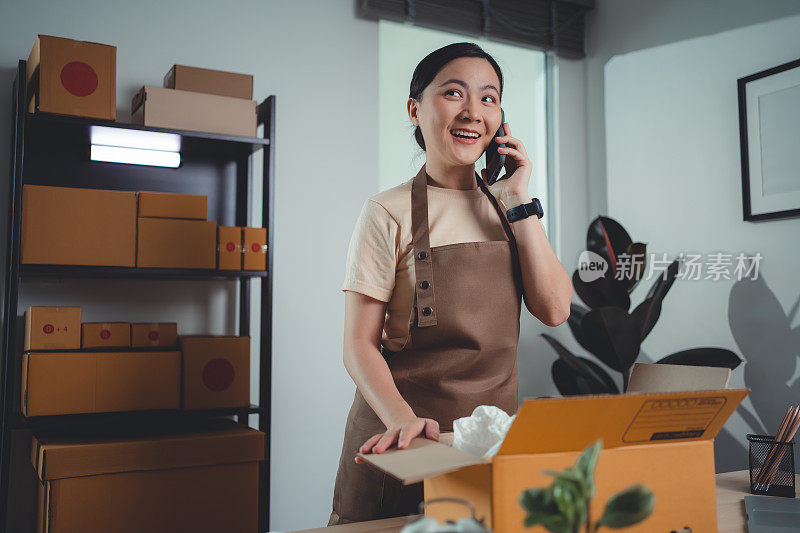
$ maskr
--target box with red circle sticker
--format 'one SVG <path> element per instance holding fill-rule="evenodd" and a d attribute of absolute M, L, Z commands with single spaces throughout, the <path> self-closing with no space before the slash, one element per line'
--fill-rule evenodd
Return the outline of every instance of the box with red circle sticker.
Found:
<path fill-rule="evenodd" d="M 47 349 L 80 349 L 81 337 L 81 307 L 53 307 L 34 306 L 27 309 L 25 315 L 25 338 L 24 351 Z"/>
<path fill-rule="evenodd" d="M 27 62 L 27 78 L 30 90 L 29 112 L 40 111 L 44 112 L 112 120 L 116 120 L 116 47 L 108 45 L 45 35 L 38 35 Z"/>
<path fill-rule="evenodd" d="M 234 227 L 218 226 L 218 270 L 242 270 L 242 227 Z"/>
<path fill-rule="evenodd" d="M 266 228 L 259 228 L 245 227 L 243 230 L 243 270 L 266 270 L 267 236 Z"/>
<path fill-rule="evenodd" d="M 161 347 L 170 347 L 177 346 L 177 323 L 137 323 L 131 324 L 131 347 L 136 348 Z"/>
<path fill-rule="evenodd" d="M 183 361 L 183 408 L 187 410 L 229 407 L 246 407 L 250 405 L 250 337 L 196 335 L 180 335 L 179 340 Z"/>
<path fill-rule="evenodd" d="M 116 347 L 130 347 L 131 337 L 131 327 L 130 323 L 124 322 L 119 322 L 97 323 L 82 323 L 81 346 L 83 348 Z"/>

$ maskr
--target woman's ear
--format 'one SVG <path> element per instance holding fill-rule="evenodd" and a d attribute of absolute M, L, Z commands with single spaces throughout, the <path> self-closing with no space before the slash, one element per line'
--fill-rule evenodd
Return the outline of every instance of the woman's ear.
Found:
<path fill-rule="evenodd" d="M 418 111 L 418 102 L 413 98 L 409 98 L 407 102 L 407 108 L 410 120 L 414 126 L 419 126 Z"/>

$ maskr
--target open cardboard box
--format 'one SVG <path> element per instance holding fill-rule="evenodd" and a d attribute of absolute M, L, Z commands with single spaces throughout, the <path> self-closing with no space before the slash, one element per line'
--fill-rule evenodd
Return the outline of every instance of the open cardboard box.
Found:
<path fill-rule="evenodd" d="M 717 531 L 713 438 L 750 390 L 746 389 L 571 397 L 526 400 L 521 407 L 497 455 L 488 459 L 482 459 L 439 442 L 416 438 L 406 450 L 393 449 L 382 454 L 359 454 L 365 461 L 407 484 L 424 481 L 425 499 L 452 497 L 467 499 L 475 504 L 478 517 L 484 517 L 489 528 L 498 533 L 526 532 L 537 533 L 547 531 L 542 527 L 524 528 L 525 511 L 519 504 L 520 494 L 528 488 L 548 486 L 554 479 L 543 470 L 562 470 L 572 466 L 582 451 L 600 437 L 604 442 L 595 471 L 597 490 L 591 506 L 591 521 L 598 520 L 610 496 L 634 484 L 645 484 L 655 495 L 655 509 L 647 519 L 625 530 L 629 533 L 678 530 L 688 526 L 694 532 Z M 426 509 L 426 514 L 441 521 L 463 517 L 465 508 L 456 504 L 439 504 Z"/>

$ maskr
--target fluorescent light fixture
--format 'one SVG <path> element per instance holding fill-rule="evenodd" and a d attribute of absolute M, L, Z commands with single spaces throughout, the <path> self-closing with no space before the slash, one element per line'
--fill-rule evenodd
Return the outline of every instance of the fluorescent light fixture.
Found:
<path fill-rule="evenodd" d="M 114 146 L 164 151 L 177 152 L 181 151 L 181 136 L 176 134 L 102 126 L 90 126 L 90 142 L 94 145 Z"/>
<path fill-rule="evenodd" d="M 176 168 L 180 166 L 181 160 L 179 152 L 159 150 L 98 145 L 92 144 L 90 155 L 91 160 L 95 161 L 112 162 L 130 164 L 156 166 Z"/>

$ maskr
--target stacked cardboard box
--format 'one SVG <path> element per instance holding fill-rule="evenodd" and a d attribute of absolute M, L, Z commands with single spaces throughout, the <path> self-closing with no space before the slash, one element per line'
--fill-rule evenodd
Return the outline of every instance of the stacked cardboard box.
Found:
<path fill-rule="evenodd" d="M 256 136 L 256 103 L 252 98 L 253 77 L 248 75 L 178 65 L 174 65 L 164 78 L 164 88 L 145 86 L 133 97 L 131 111 L 133 123 L 168 128 L 192 130 L 251 137 Z"/>
<path fill-rule="evenodd" d="M 225 419 L 161 430 L 123 427 L 104 428 L 98 435 L 72 431 L 68 434 L 38 432 L 32 438 L 31 461 L 38 478 L 38 507 L 37 532 L 83 533 L 89 531 L 171 533 L 177 531 L 204 533 L 256 531 L 258 523 L 258 462 L 265 458 L 265 434 Z"/>
<path fill-rule="evenodd" d="M 207 197 L 199 195 L 191 195 L 149 192 L 139 192 L 137 251 L 136 266 L 141 267 L 204 269 L 216 269 L 216 222 L 206 220 L 207 210 Z"/>
<path fill-rule="evenodd" d="M 26 76 L 29 89 L 29 112 L 43 112 L 115 120 L 116 116 L 116 47 L 107 45 L 44 35 L 38 35 L 28 59 Z"/>
<path fill-rule="evenodd" d="M 177 346 L 177 323 L 135 323 L 131 325 L 131 347 L 136 348 L 173 347 Z"/>
<path fill-rule="evenodd" d="M 194 335 L 182 336 L 179 339 L 183 360 L 183 408 L 189 410 L 228 407 L 248 407 L 250 402 L 250 337 Z"/>
<path fill-rule="evenodd" d="M 21 262 L 27 264 L 89 265 L 131 267 L 135 266 L 136 196 L 134 192 L 30 185 L 23 185 L 22 218 Z"/>

